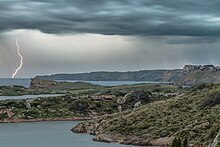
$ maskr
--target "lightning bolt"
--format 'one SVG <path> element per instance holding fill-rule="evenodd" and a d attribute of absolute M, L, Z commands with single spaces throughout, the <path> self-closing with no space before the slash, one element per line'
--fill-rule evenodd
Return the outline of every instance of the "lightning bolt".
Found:
<path fill-rule="evenodd" d="M 20 64 L 18 68 L 17 68 L 12 76 L 12 78 L 16 78 L 15 77 L 18 72 L 22 67 L 23 63 L 23 58 L 21 54 L 20 53 L 20 48 L 18 42 L 18 38 L 16 39 L 17 53 L 20 58 Z"/>

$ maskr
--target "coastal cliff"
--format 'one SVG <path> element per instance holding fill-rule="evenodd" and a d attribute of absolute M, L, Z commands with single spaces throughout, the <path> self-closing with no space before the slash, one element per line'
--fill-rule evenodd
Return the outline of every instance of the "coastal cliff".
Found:
<path fill-rule="evenodd" d="M 201 66 L 200 64 L 199 66 L 195 65 L 186 65 L 183 69 L 182 75 L 174 82 L 184 85 L 192 85 L 206 83 L 220 83 L 220 68 L 219 66 L 207 65 Z"/>
<path fill-rule="evenodd" d="M 169 70 L 145 70 L 141 71 L 125 72 L 93 72 L 89 73 L 71 74 L 58 74 L 42 76 L 37 76 L 36 79 L 53 80 L 74 80 L 93 81 L 145 81 L 160 82 L 164 82 L 175 83 L 179 85 L 183 85 L 190 86 L 197 84 L 208 83 L 220 83 L 220 68 L 219 66 L 209 65 L 185 65 L 183 69 Z"/>

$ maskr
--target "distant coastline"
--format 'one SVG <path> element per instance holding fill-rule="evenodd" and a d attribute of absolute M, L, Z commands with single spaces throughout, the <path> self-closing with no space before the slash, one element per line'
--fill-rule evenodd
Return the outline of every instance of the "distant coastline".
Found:
<path fill-rule="evenodd" d="M 174 81 L 181 76 L 183 69 L 175 69 L 173 70 L 144 70 L 138 71 L 118 72 L 111 72 L 105 71 L 86 73 L 66 74 L 58 74 L 39 76 L 34 77 L 38 79 L 49 80 L 63 80 L 88 81 L 138 81 L 136 82 L 141 81 L 162 82 L 172 82 Z"/>
<path fill-rule="evenodd" d="M 67 74 L 57 74 L 51 75 L 39 76 L 35 77 L 38 79 L 49 80 L 65 80 L 98 81 L 140 81 L 163 82 L 173 83 L 179 85 L 190 86 L 198 84 L 209 83 L 220 83 L 220 68 L 219 66 L 209 65 L 186 65 L 181 69 L 176 69 L 146 70 L 135 71 L 121 72 L 112 72 L 104 71 L 87 73 Z"/>

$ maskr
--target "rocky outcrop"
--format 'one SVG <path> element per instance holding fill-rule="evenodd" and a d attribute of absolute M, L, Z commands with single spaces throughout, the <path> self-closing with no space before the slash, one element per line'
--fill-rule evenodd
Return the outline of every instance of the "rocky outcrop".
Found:
<path fill-rule="evenodd" d="M 108 143 L 117 142 L 121 144 L 131 145 L 146 146 L 165 146 L 170 145 L 175 137 L 171 136 L 172 137 L 166 137 L 154 139 L 150 138 L 141 138 L 134 135 L 129 134 L 127 135 L 114 134 L 107 132 L 106 133 L 102 127 L 102 123 L 106 123 L 103 121 L 95 121 L 91 120 L 86 122 L 84 122 L 77 125 L 71 129 L 72 132 L 77 133 L 88 133 L 95 136 L 93 140 L 95 141 L 104 142 Z M 96 123 L 99 122 L 101 123 Z"/>
<path fill-rule="evenodd" d="M 199 71 L 205 71 L 203 72 L 209 71 L 213 72 L 220 71 L 220 67 L 219 66 L 209 65 L 202 65 L 204 66 L 200 65 L 185 65 L 183 69 L 183 74 L 186 75 L 187 75 L 194 72 Z"/>
<path fill-rule="evenodd" d="M 207 65 L 202 66 L 200 65 L 187 65 L 183 68 L 183 72 L 182 74 L 175 82 L 175 83 L 183 85 L 189 85 L 189 86 L 197 84 L 208 83 L 220 83 L 220 68 L 219 66 Z"/>

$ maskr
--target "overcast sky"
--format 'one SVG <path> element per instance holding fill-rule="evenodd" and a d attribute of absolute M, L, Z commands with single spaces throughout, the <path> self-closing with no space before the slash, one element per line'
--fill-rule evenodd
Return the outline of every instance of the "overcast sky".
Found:
<path fill-rule="evenodd" d="M 112 0 L 11 0 L 0 0 L 0 77 L 10 77 L 19 65 L 19 57 L 16 53 L 16 46 L 15 41 L 18 37 L 21 53 L 24 58 L 24 63 L 22 68 L 15 77 L 31 77 L 39 75 L 58 73 L 74 73 L 96 71 L 126 71 L 148 69 L 170 69 L 181 68 L 186 64 L 209 64 L 220 65 L 220 1 L 218 0 Z"/>

